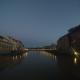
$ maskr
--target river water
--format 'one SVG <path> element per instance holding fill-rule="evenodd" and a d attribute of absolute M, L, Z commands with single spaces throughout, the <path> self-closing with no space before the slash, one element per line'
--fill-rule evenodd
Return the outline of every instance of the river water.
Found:
<path fill-rule="evenodd" d="M 80 62 L 79 58 L 67 56 L 63 56 L 61 55 L 57 56 L 53 54 L 47 52 L 41 51 L 31 51 L 27 52 L 23 54 L 12 56 L 0 56 L 0 80 L 19 80 L 17 79 L 22 80 L 72 80 L 72 79 L 76 80 L 80 80 Z"/>

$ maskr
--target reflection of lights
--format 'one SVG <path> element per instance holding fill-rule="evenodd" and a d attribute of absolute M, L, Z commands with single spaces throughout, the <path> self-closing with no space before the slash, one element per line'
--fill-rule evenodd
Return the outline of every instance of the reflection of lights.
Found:
<path fill-rule="evenodd" d="M 56 62 L 57 59 L 55 55 L 53 55 L 53 60 L 55 60 Z"/>
<path fill-rule="evenodd" d="M 56 55 L 55 58 L 56 60 Z"/>
<path fill-rule="evenodd" d="M 41 54 L 43 54 L 47 56 L 50 56 L 50 54 L 44 51 L 41 51 Z"/>
<path fill-rule="evenodd" d="M 56 61 L 56 56 L 54 57 L 55 59 Z"/>
<path fill-rule="evenodd" d="M 74 58 L 74 63 L 77 64 L 77 58 Z"/>
<path fill-rule="evenodd" d="M 21 60 L 21 56 L 20 54 L 20 58 Z"/>
<path fill-rule="evenodd" d="M 29 55 L 27 54 L 29 53 L 25 53 L 25 56 Z"/>
<path fill-rule="evenodd" d="M 50 57 L 55 61 L 57 61 L 57 57 L 53 54 L 43 51 L 41 51 L 41 53 L 49 57 Z"/>
<path fill-rule="evenodd" d="M 26 53 L 22 55 L 24 56 L 22 57 L 26 57 L 28 54 L 28 53 Z"/>
<path fill-rule="evenodd" d="M 18 57 L 17 56 L 13 56 L 13 60 L 17 59 Z"/>
<path fill-rule="evenodd" d="M 17 60 L 17 55 L 16 58 Z"/>

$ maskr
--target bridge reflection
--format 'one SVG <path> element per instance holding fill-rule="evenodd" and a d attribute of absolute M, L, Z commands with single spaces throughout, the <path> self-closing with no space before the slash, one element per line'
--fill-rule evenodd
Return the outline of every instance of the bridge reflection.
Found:
<path fill-rule="evenodd" d="M 56 61 L 57 61 L 57 56 L 48 52 L 44 51 L 40 51 L 41 53 L 42 54 L 47 56 L 51 58 Z"/>

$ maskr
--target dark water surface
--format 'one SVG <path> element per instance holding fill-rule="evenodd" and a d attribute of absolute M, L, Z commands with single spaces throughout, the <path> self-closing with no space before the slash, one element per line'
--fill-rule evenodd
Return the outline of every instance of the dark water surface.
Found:
<path fill-rule="evenodd" d="M 42 51 L 29 51 L 31 52 L 27 52 L 21 55 L 9 56 L 0 56 L 0 80 L 19 80 L 17 79 L 22 80 L 74 80 L 72 79 L 76 80 L 80 80 L 80 61 L 79 59 L 75 57 L 73 58 L 74 57 L 64 56 L 59 56 L 61 55 L 57 56 L 53 55 L 50 53 L 49 53 Z"/>

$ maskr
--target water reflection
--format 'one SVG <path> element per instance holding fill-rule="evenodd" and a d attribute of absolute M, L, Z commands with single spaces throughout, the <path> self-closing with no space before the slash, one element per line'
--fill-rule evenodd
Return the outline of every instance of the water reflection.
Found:
<path fill-rule="evenodd" d="M 27 51 L 26 53 L 22 53 L 18 55 L 12 56 L 8 55 L 4 56 L 0 56 L 0 71 L 7 69 L 5 68 L 10 68 L 15 66 L 16 65 L 21 63 L 22 59 L 28 55 Z"/>
<path fill-rule="evenodd" d="M 48 52 L 42 51 L 41 50 L 41 54 L 43 54 L 51 58 L 56 61 L 57 60 L 57 56 Z"/>
<path fill-rule="evenodd" d="M 47 57 L 48 57 L 48 60 L 49 58 L 54 65 L 55 67 L 57 63 L 57 56 L 52 53 L 47 52 L 45 51 L 41 51 L 42 57 L 43 55 Z"/>
<path fill-rule="evenodd" d="M 70 80 L 74 78 L 76 80 L 79 78 L 79 80 L 80 80 L 80 58 L 75 56 L 76 57 L 71 56 L 61 55 L 57 55 L 57 56 L 53 54 L 47 52 L 41 51 L 40 53 L 41 57 L 45 56 L 48 57 L 45 62 L 43 60 L 44 64 L 42 65 L 46 65 L 46 64 L 45 64 L 48 59 L 48 62 L 46 63 L 48 63 L 47 66 L 45 66 L 44 71 L 46 67 L 48 69 L 49 69 L 49 74 L 51 74 L 49 75 L 51 78 L 55 80 L 54 78 L 55 77 L 56 79 L 59 80 L 57 79 L 66 80 Z M 38 53 L 39 52 L 36 52 L 36 56 Z M 52 76 L 55 76 L 54 77 L 53 77 Z M 53 75 L 51 76 L 50 75 L 51 75 Z"/>
<path fill-rule="evenodd" d="M 48 80 L 46 79 L 51 80 L 72 80 L 73 77 L 76 80 L 79 78 L 79 80 L 80 80 L 80 58 L 75 56 L 76 57 L 67 56 L 57 55 L 57 56 L 53 54 L 43 51 L 39 52 L 40 51 L 30 51 L 30 52 L 19 55 L 11 56 L 0 56 L 0 79 L 2 74 L 2 79 L 3 77 L 3 76 L 10 77 L 11 75 L 11 79 L 10 80 L 13 78 L 15 78 L 14 80 L 17 78 L 23 80 L 23 79 L 30 80 Z M 1 71 L 2 69 L 2 73 Z M 14 67 L 15 66 L 17 67 Z"/>
<path fill-rule="evenodd" d="M 80 57 L 74 57 L 74 61 L 73 59 L 74 64 L 80 64 Z"/>
<path fill-rule="evenodd" d="M 54 55 L 54 54 L 43 51 L 40 52 L 42 53 L 40 54 L 45 55 L 53 59 L 54 62 L 60 62 L 60 61 L 63 62 L 68 62 L 68 63 L 72 62 L 70 63 L 74 65 L 77 64 L 79 65 L 80 63 L 80 57 L 78 56 L 76 56 L 77 54 L 79 53 L 75 52 L 76 55 L 73 56 L 75 57 L 68 56 L 64 55 L 66 56 L 59 55 L 59 56 Z M 57 64 L 58 64 L 59 63 L 57 63 Z M 66 63 L 64 63 L 64 64 L 65 64 Z"/>
<path fill-rule="evenodd" d="M 12 59 L 15 60 L 21 59 L 27 56 L 29 54 L 27 53 L 28 52 L 24 53 L 21 55 L 12 56 Z"/>
<path fill-rule="evenodd" d="M 74 64 L 77 64 L 77 58 L 75 56 L 74 60 Z"/>

